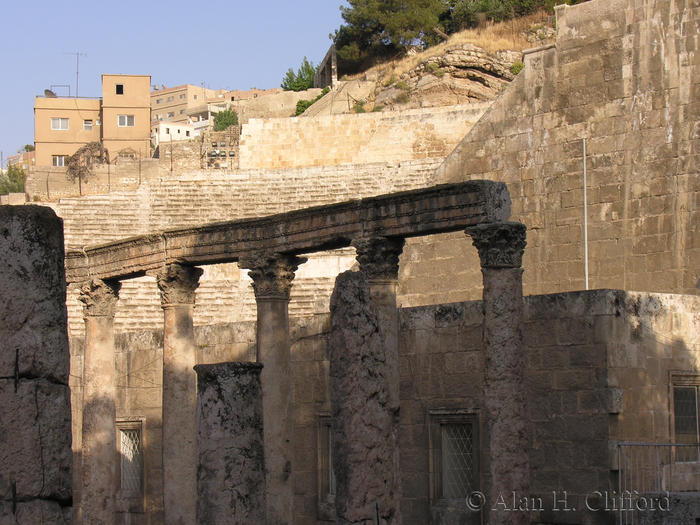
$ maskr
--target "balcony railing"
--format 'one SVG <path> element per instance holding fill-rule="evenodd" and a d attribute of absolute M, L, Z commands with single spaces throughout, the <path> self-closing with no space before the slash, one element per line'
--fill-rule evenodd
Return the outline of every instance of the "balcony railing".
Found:
<path fill-rule="evenodd" d="M 625 525 L 638 523 L 638 512 L 649 509 L 641 506 L 648 506 L 651 499 L 645 495 L 656 493 L 686 492 L 696 492 L 700 494 L 700 444 L 656 443 L 618 443 L 619 486 L 617 495 L 620 523 Z"/>

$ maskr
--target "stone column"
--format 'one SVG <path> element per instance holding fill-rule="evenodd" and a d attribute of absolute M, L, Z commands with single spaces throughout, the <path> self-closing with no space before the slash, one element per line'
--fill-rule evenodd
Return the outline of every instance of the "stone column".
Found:
<path fill-rule="evenodd" d="M 483 340 L 485 356 L 485 371 L 484 390 L 486 415 L 489 436 L 490 474 L 491 483 L 488 509 L 502 498 L 515 495 L 519 498 L 529 498 L 529 441 L 527 425 L 525 382 L 525 361 L 523 335 L 522 257 L 526 242 L 526 228 L 524 224 L 510 222 L 483 225 L 467 228 L 466 233 L 471 236 L 480 256 L 483 278 Z M 487 515 L 487 524 L 525 524 L 530 522 L 529 512 L 505 511 L 494 510 Z"/>
<path fill-rule="evenodd" d="M 163 387 L 162 394 L 162 446 L 164 514 L 166 525 L 188 525 L 195 522 L 197 493 L 196 472 L 196 412 L 197 402 L 196 375 L 193 369 L 196 363 L 195 345 L 193 327 L 193 312 L 195 300 L 195 291 L 199 284 L 199 279 L 203 272 L 201 268 L 172 264 L 154 274 L 161 294 L 161 303 L 164 313 Z"/>
<path fill-rule="evenodd" d="M 399 410 L 399 388 L 398 337 L 399 325 L 396 298 L 398 284 L 399 258 L 402 252 L 405 240 L 401 238 L 374 237 L 370 238 L 357 239 L 351 243 L 356 250 L 356 257 L 360 266 L 360 270 L 368 280 L 372 299 L 378 309 L 380 324 L 386 349 L 386 362 L 388 371 L 389 391 L 389 401 L 390 407 Z"/>
<path fill-rule="evenodd" d="M 258 363 L 229 363 L 196 366 L 198 395 L 197 408 L 197 504 L 196 525 L 259 525 L 265 523 L 265 473 L 262 401 L 260 373 L 263 366 Z"/>
<path fill-rule="evenodd" d="M 250 270 L 257 306 L 257 342 L 258 362 L 264 365 L 261 375 L 263 403 L 263 420 L 265 443 L 267 525 L 293 524 L 293 486 L 292 481 L 294 445 L 293 432 L 293 403 L 288 306 L 292 281 L 296 270 L 306 259 L 290 255 L 264 252 L 252 255 L 240 260 L 238 266 Z"/>
<path fill-rule="evenodd" d="M 93 280 L 81 288 L 80 300 L 84 305 L 84 317 L 86 326 L 84 356 L 83 383 L 82 464 L 83 484 L 81 502 L 83 525 L 96 525 L 113 524 L 115 519 L 115 502 L 117 481 L 116 424 L 115 352 L 113 322 L 121 283 L 114 281 Z"/>
<path fill-rule="evenodd" d="M 331 432 L 332 463 L 337 482 L 335 502 L 337 524 L 368 524 L 396 525 L 402 523 L 400 508 L 400 473 L 397 469 L 397 425 L 396 410 L 389 405 L 389 392 L 388 369 L 385 357 L 386 352 L 378 308 L 374 303 L 366 277 L 362 272 L 347 271 L 338 275 L 331 299 L 330 328 L 329 340 L 332 423 Z"/>

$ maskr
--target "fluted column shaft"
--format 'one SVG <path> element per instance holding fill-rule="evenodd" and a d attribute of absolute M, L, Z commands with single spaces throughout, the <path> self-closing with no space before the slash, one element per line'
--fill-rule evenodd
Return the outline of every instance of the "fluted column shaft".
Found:
<path fill-rule="evenodd" d="M 488 426 L 490 461 L 490 503 L 498 502 L 499 498 L 514 494 L 518 497 L 529 497 L 529 441 L 526 416 L 525 377 L 525 361 L 523 335 L 522 257 L 526 242 L 526 227 L 519 223 L 496 223 L 469 228 L 465 231 L 472 239 L 479 252 L 483 277 L 483 340 L 485 356 L 485 369 L 484 392 Z M 487 524 L 523 525 L 530 522 L 528 512 L 493 510 L 487 514 Z"/>
<path fill-rule="evenodd" d="M 196 357 L 193 324 L 193 314 L 196 290 L 199 285 L 199 279 L 203 272 L 201 268 L 172 264 L 154 273 L 161 296 L 161 305 L 164 311 L 163 382 L 162 397 L 162 443 L 164 520 L 166 525 L 186 525 L 195 523 L 197 490 L 196 471 L 196 418 L 197 396 L 195 367 Z"/>
<path fill-rule="evenodd" d="M 83 310 L 86 329 L 83 372 L 82 472 L 83 482 L 81 499 L 82 525 L 101 525 L 114 523 L 117 480 L 116 427 L 115 349 L 113 324 L 121 283 L 94 280 L 81 287 L 80 301 L 84 304 Z"/>
<path fill-rule="evenodd" d="M 294 447 L 293 430 L 293 400 L 288 306 L 294 272 L 306 259 L 288 255 L 265 252 L 252 255 L 238 261 L 241 268 L 249 269 L 253 284 L 257 307 L 257 361 L 264 365 L 261 376 L 263 403 L 263 418 L 266 474 L 266 513 L 267 525 L 293 524 L 293 485 L 292 481 Z"/>

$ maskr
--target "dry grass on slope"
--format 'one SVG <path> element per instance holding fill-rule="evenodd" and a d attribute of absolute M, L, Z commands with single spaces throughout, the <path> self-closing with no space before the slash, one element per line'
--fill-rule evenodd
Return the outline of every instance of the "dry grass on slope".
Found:
<path fill-rule="evenodd" d="M 373 67 L 370 71 L 374 70 L 377 74 L 380 81 L 387 81 L 390 77 L 400 78 L 402 74 L 409 72 L 423 62 L 432 57 L 444 55 L 446 49 L 452 46 L 470 43 L 485 50 L 489 53 L 508 50 L 521 51 L 535 46 L 527 40 L 526 35 L 534 29 L 547 23 L 549 13 L 542 11 L 528 16 L 496 24 L 487 22 L 480 28 L 461 31 L 450 36 L 449 40 L 414 55 L 401 58 Z M 369 72 L 365 72 L 349 78 L 354 79 L 363 77 Z"/>

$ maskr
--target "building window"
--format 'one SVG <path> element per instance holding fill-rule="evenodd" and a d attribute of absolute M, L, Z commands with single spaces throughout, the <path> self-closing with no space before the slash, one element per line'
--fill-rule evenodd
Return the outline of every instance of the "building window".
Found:
<path fill-rule="evenodd" d="M 465 500 L 471 493 L 479 490 L 479 474 L 478 461 L 479 457 L 478 420 L 478 414 L 469 411 L 459 410 L 437 410 L 430 412 L 431 427 L 430 438 L 431 462 L 431 498 L 433 505 L 443 501 Z"/>
<path fill-rule="evenodd" d="M 170 96 L 166 98 L 166 102 L 169 102 L 174 101 L 174 96 Z"/>
<path fill-rule="evenodd" d="M 235 151 L 229 151 L 229 157 L 235 157 Z"/>
<path fill-rule="evenodd" d="M 674 442 L 687 445 L 697 445 L 700 441 L 700 435 L 698 411 L 698 387 L 700 383 L 700 375 L 673 376 L 673 422 Z M 676 447 L 676 462 L 698 462 L 698 447 Z"/>
<path fill-rule="evenodd" d="M 320 413 L 318 417 L 318 498 L 319 505 L 318 512 L 319 519 L 326 521 L 335 521 L 335 505 L 336 481 L 331 459 L 331 415 L 327 413 Z"/>
<path fill-rule="evenodd" d="M 53 155 L 52 158 L 52 166 L 55 167 L 63 167 L 67 166 L 68 160 L 68 156 L 62 155 Z"/>
<path fill-rule="evenodd" d="M 117 421 L 117 444 L 119 456 L 119 466 L 120 470 L 117 500 L 118 511 L 126 512 L 130 511 L 143 512 L 144 484 L 144 459 L 143 418 L 130 418 Z"/>
<path fill-rule="evenodd" d="M 195 101 L 196 100 L 198 99 L 198 95 L 194 95 L 193 97 Z"/>
<path fill-rule="evenodd" d="M 115 88 L 115 93 L 118 95 L 123 95 L 124 93 L 124 85 L 122 84 L 116 84 Z"/>
<path fill-rule="evenodd" d="M 174 116 L 174 112 L 168 112 L 167 114 L 167 118 L 175 117 Z"/>
<path fill-rule="evenodd" d="M 190 135 L 190 131 L 188 130 L 186 130 L 186 136 L 189 137 Z"/>
<path fill-rule="evenodd" d="M 221 141 L 220 143 L 220 147 L 223 148 L 227 147 L 226 146 L 226 142 L 225 141 Z"/>
<path fill-rule="evenodd" d="M 118 127 L 134 127 L 135 125 L 135 116 L 133 115 L 118 115 Z"/>
<path fill-rule="evenodd" d="M 54 130 L 69 130 L 69 119 L 67 118 L 51 118 L 51 129 Z"/>
<path fill-rule="evenodd" d="M 181 109 L 179 112 L 180 115 L 185 114 L 186 110 L 187 109 Z"/>
<path fill-rule="evenodd" d="M 156 100 L 156 104 L 160 104 L 163 103 L 163 99 L 161 98 Z"/>
<path fill-rule="evenodd" d="M 181 100 L 186 98 L 186 94 L 180 94 L 179 96 L 179 100 L 180 98 Z"/>
<path fill-rule="evenodd" d="M 93 122 L 91 119 L 87 119 L 83 121 L 83 130 L 92 130 L 93 128 Z"/>
<path fill-rule="evenodd" d="M 168 136 L 170 133 L 170 128 L 166 128 L 165 131 L 165 132 Z"/>

